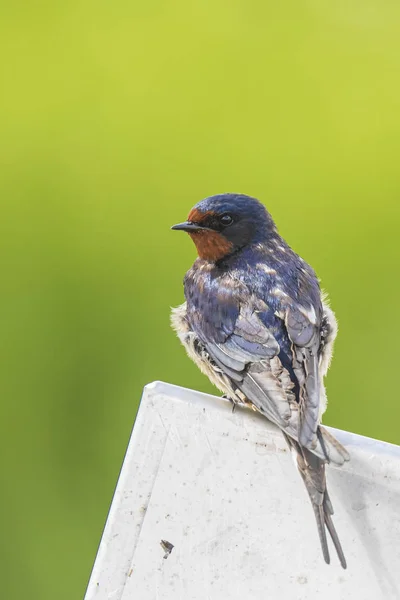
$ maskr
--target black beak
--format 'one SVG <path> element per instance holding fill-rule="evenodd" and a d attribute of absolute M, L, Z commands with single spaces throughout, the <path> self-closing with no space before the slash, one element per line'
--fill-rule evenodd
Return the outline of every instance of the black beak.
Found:
<path fill-rule="evenodd" d="M 201 225 L 187 221 L 188 222 L 183 222 L 175 225 L 170 228 L 173 230 L 181 230 L 189 232 L 192 231 L 198 231 L 202 230 L 207 229 L 206 227 L 202 227 Z"/>

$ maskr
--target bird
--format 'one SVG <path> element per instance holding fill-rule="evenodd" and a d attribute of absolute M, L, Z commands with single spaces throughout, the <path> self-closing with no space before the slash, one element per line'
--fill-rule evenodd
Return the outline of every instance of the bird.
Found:
<path fill-rule="evenodd" d="M 341 466 L 350 459 L 348 452 L 330 432 L 320 424 L 327 402 L 324 379 L 331 361 L 337 329 L 337 321 L 313 268 L 293 250 L 281 236 L 271 215 L 260 201 L 253 197 L 237 193 L 225 193 L 207 197 L 199 202 L 190 210 L 187 220 L 170 228 L 187 232 L 196 246 L 198 256 L 184 278 L 184 303 L 171 310 L 171 324 L 189 357 L 234 406 L 245 405 L 260 413 L 282 431 L 304 483 L 314 512 L 323 557 L 326 563 L 330 563 L 327 531 L 330 536 L 342 567 L 347 568 L 345 556 L 332 519 L 333 509 L 327 488 L 325 465 L 329 463 Z"/>

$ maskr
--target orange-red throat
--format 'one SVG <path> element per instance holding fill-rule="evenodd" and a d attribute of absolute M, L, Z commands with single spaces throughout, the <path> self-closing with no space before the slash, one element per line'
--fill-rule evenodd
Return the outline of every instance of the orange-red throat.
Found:
<path fill-rule="evenodd" d="M 195 244 L 197 249 L 198 255 L 200 258 L 208 261 L 216 262 L 220 260 L 231 253 L 233 249 L 233 244 L 226 239 L 221 233 L 208 229 L 204 229 L 196 232 L 188 232 L 191 238 Z"/>
<path fill-rule="evenodd" d="M 215 215 L 213 211 L 202 212 L 195 207 L 189 213 L 187 222 L 176 225 L 172 229 L 180 229 L 186 231 L 190 236 L 196 246 L 199 258 L 209 261 L 216 262 L 220 260 L 231 253 L 233 249 L 233 245 L 221 232 L 217 231 L 210 226 Z"/>

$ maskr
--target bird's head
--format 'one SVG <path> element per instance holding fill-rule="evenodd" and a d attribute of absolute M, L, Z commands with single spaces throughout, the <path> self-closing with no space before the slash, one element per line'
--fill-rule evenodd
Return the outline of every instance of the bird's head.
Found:
<path fill-rule="evenodd" d="M 242 194 L 226 193 L 205 198 L 193 207 L 188 216 L 188 220 L 182 223 L 173 226 L 172 229 L 187 231 L 194 242 L 200 258 L 213 262 L 217 262 L 250 244 L 266 241 L 270 235 L 276 232 L 276 228 L 272 218 L 264 206 L 256 199 Z"/>

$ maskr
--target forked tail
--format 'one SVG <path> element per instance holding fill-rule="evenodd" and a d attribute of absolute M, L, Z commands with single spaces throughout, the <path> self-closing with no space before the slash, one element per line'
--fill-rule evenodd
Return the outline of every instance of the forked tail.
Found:
<path fill-rule="evenodd" d="M 295 440 L 284 434 L 287 441 L 291 449 L 295 454 L 297 467 L 304 482 L 311 501 L 315 516 L 322 550 L 325 562 L 330 564 L 330 557 L 326 531 L 328 531 L 334 545 L 342 567 L 347 568 L 346 560 L 335 528 L 332 519 L 334 513 L 333 509 L 326 486 L 325 461 L 320 458 L 307 449 L 303 447 Z"/>

